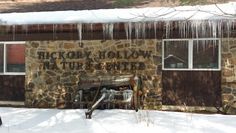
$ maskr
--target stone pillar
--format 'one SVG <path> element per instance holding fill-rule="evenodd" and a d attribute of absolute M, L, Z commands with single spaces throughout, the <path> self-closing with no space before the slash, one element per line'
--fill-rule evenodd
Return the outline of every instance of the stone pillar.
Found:
<path fill-rule="evenodd" d="M 236 114 L 236 40 L 234 39 L 229 38 L 227 39 L 223 39 L 222 42 L 221 46 L 222 50 L 221 49 L 222 55 L 221 53 L 222 59 L 221 58 L 222 63 L 222 83 L 221 81 L 222 87 L 222 97 L 223 111 L 228 114 Z"/>

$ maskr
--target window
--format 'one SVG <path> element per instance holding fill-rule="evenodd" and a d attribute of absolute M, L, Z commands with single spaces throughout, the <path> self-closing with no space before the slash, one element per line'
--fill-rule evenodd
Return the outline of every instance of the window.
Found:
<path fill-rule="evenodd" d="M 220 70 L 220 43 L 219 39 L 169 39 L 163 41 L 163 56 L 162 61 L 164 70 Z"/>
<path fill-rule="evenodd" d="M 6 71 L 9 72 L 25 72 L 25 49 L 24 44 L 8 44 L 10 45 L 6 45 L 7 56 L 6 63 L 6 69 L 7 67 Z"/>
<path fill-rule="evenodd" d="M 3 75 L 23 75 L 25 72 L 25 47 L 24 42 L 2 42 L 4 43 L 0 43 L 0 74 Z"/>
<path fill-rule="evenodd" d="M 165 68 L 180 68 L 178 69 L 188 68 L 188 41 L 166 41 L 164 47 L 164 54 Z"/>
<path fill-rule="evenodd" d="M 194 40 L 193 43 L 193 68 L 199 69 L 204 68 L 217 69 L 219 65 L 219 42 L 215 40 Z"/>

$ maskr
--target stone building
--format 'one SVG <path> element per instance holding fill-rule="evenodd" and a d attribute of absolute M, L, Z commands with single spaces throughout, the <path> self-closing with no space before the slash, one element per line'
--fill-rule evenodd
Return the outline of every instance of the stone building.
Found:
<path fill-rule="evenodd" d="M 138 93 L 137 98 L 140 105 L 139 108 L 148 109 L 171 110 L 181 109 L 187 111 L 216 110 L 226 113 L 235 114 L 236 106 L 236 84 L 235 61 L 236 57 L 235 48 L 235 11 L 236 3 L 232 2 L 224 4 L 197 6 L 168 7 L 150 8 L 128 9 L 114 9 L 67 11 L 35 12 L 17 13 L 1 13 L 0 16 L 0 91 L 0 101 L 23 101 L 25 107 L 54 108 L 72 108 L 78 92 L 78 88 L 82 86 L 82 81 L 88 85 L 105 80 L 111 80 L 117 77 L 129 76 L 131 82 L 134 77 L 139 76 L 142 82 L 142 86 L 139 91 L 133 91 Z"/>

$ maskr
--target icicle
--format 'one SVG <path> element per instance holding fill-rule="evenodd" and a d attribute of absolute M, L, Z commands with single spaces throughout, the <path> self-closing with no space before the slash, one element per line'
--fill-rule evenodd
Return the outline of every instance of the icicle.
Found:
<path fill-rule="evenodd" d="M 217 37 L 221 37 L 221 20 L 218 20 L 216 24 L 216 29 L 217 27 L 216 31 L 217 29 Z"/>
<path fill-rule="evenodd" d="M 132 29 L 133 31 L 132 23 L 130 22 L 128 22 L 128 33 L 130 45 L 131 47 L 132 41 Z"/>
<path fill-rule="evenodd" d="M 182 27 L 183 29 L 182 22 L 180 21 L 178 21 L 178 26 L 180 36 L 181 34 L 181 39 L 183 37 L 182 34 Z"/>
<path fill-rule="evenodd" d="M 216 28 L 217 30 L 217 25 L 215 21 L 212 21 L 212 37 L 215 38 L 217 37 L 217 31 Z"/>
<path fill-rule="evenodd" d="M 112 39 L 113 39 L 113 35 L 114 25 L 112 24 L 103 24 L 103 36 L 105 40 L 107 36 Z"/>
<path fill-rule="evenodd" d="M 199 27 L 198 25 L 199 28 L 198 33 L 201 33 L 197 35 L 199 36 L 197 37 L 202 38 L 200 37 L 205 37 L 204 34 L 206 33 L 203 33 L 204 29 L 203 29 L 205 26 L 205 22 L 203 21 L 199 21 Z"/>
<path fill-rule="evenodd" d="M 103 38 L 105 41 L 106 35 L 106 25 L 108 24 L 102 24 L 103 28 Z"/>
<path fill-rule="evenodd" d="M 145 34 L 145 38 L 147 34 L 150 35 L 151 33 L 152 27 L 153 29 L 152 24 L 154 23 L 148 22 L 146 23 L 147 31 L 145 31 L 146 33 Z M 152 34 L 153 34 L 153 33 L 152 32 Z M 145 40 L 145 42 L 146 42 L 146 41 Z"/>
<path fill-rule="evenodd" d="M 125 25 L 125 29 L 126 35 L 127 40 L 131 40 L 132 38 L 132 23 L 130 22 L 126 23 L 125 23 L 124 27 Z"/>
<path fill-rule="evenodd" d="M 199 40 L 196 40 L 197 43 L 195 44 L 196 46 L 197 55 L 199 52 L 200 47 L 199 49 L 200 46 L 199 45 Z"/>
<path fill-rule="evenodd" d="M 230 37 L 231 31 L 234 26 L 234 21 L 232 20 L 230 21 L 229 19 L 226 23 L 226 29 L 227 31 L 226 30 L 227 34 L 228 46 L 230 42 Z"/>
<path fill-rule="evenodd" d="M 93 32 L 93 22 L 92 24 L 91 22 L 90 27 L 91 32 Z"/>
<path fill-rule="evenodd" d="M 187 23 L 186 36 L 188 35 L 188 37 L 190 37 L 191 25 L 191 21 Z"/>
<path fill-rule="evenodd" d="M 176 22 L 172 22 L 172 23 L 174 27 L 173 26 L 174 30 L 177 26 L 177 29 L 179 25 L 178 21 Z M 179 32 L 179 34 L 180 34 L 180 33 Z"/>
<path fill-rule="evenodd" d="M 212 23 L 213 22 L 209 21 L 208 22 L 209 31 L 208 29 L 209 33 L 209 36 L 213 35 L 212 34 Z"/>
<path fill-rule="evenodd" d="M 58 25 L 56 24 L 54 28 L 56 29 L 54 29 L 55 31 L 56 34 L 58 30 Z"/>
<path fill-rule="evenodd" d="M 83 24 L 79 23 L 77 25 L 77 29 L 79 41 L 80 46 L 82 43 L 81 44 L 82 40 L 82 25 Z"/>
<path fill-rule="evenodd" d="M 230 23 L 228 20 L 226 25 L 227 27 L 227 35 L 229 39 L 230 31 L 230 26 L 231 28 Z"/>
<path fill-rule="evenodd" d="M 192 33 L 192 37 L 193 39 L 195 30 L 193 21 L 191 21 L 190 24 L 190 30 L 191 32 L 189 33 Z"/>
<path fill-rule="evenodd" d="M 129 26 L 126 22 L 124 25 L 124 26 L 126 34 L 126 37 L 128 41 L 129 39 Z"/>
<path fill-rule="evenodd" d="M 227 32 L 228 40 L 230 36 L 233 23 L 233 21 L 227 21 Z"/>
<path fill-rule="evenodd" d="M 142 23 L 142 38 L 145 39 L 146 35 L 146 23 L 144 23 L 146 22 Z"/>
<path fill-rule="evenodd" d="M 114 24 L 109 24 L 109 26 L 108 30 L 110 38 L 113 40 L 113 34 L 114 28 Z"/>
<path fill-rule="evenodd" d="M 199 28 L 200 22 L 198 21 L 191 21 L 190 24 L 191 22 L 190 26 L 192 34 L 193 39 L 195 36 L 195 38 L 199 38 L 199 34 L 200 30 Z"/>
<path fill-rule="evenodd" d="M 94 27 L 93 23 L 90 23 L 90 28 L 91 38 L 93 38 L 93 33 Z"/>
<path fill-rule="evenodd" d="M 15 25 L 12 25 L 12 30 L 13 40 L 15 40 L 15 31 L 16 33 Z"/>
<path fill-rule="evenodd" d="M 141 24 L 139 23 L 135 23 L 135 33 L 136 39 L 139 39 L 140 34 Z"/>
<path fill-rule="evenodd" d="M 183 27 L 184 33 L 184 38 L 188 38 L 187 37 L 188 32 L 187 34 L 188 26 L 188 22 L 186 20 L 184 23 L 184 29 Z"/>
<path fill-rule="evenodd" d="M 199 24 L 200 24 L 199 21 L 196 21 L 195 23 L 195 27 L 196 37 L 198 40 L 199 36 L 199 29 L 200 31 Z"/>
<path fill-rule="evenodd" d="M 228 44 L 229 46 L 229 43 L 230 39 L 229 41 L 230 33 L 230 22 L 228 20 L 226 23 L 227 28 L 226 26 L 226 28 L 227 32 L 226 30 L 227 34 Z"/>
<path fill-rule="evenodd" d="M 182 38 L 186 38 L 186 34 L 187 26 L 187 21 L 183 21 L 182 23 L 182 27 L 180 27 L 182 30 Z"/>
<path fill-rule="evenodd" d="M 152 23 L 148 22 L 147 25 L 148 30 L 150 31 L 152 28 Z"/>
<path fill-rule="evenodd" d="M 135 23 L 134 27 L 135 29 L 135 34 L 136 40 L 138 38 L 139 28 L 138 27 L 138 23 Z"/>
<path fill-rule="evenodd" d="M 206 37 L 207 35 L 207 29 L 206 31 L 207 27 L 207 23 L 208 22 L 205 21 L 201 22 L 200 28 L 201 26 L 201 31 L 200 32 L 203 37 Z"/>
<path fill-rule="evenodd" d="M 130 40 L 130 45 L 132 41 L 132 39 L 131 41 L 132 37 L 132 23 L 130 21 L 128 24 L 129 34 L 130 39 L 129 37 Z"/>
<path fill-rule="evenodd" d="M 157 39 L 157 34 L 156 36 L 157 32 L 157 22 L 154 22 L 154 28 L 155 40 Z"/>
<path fill-rule="evenodd" d="M 23 25 L 22 27 L 25 32 L 26 36 L 28 33 L 28 25 Z"/>
<path fill-rule="evenodd" d="M 166 38 L 169 38 L 170 30 L 170 22 L 168 21 L 164 24 L 166 24 Z"/>
<path fill-rule="evenodd" d="M 55 29 L 55 25 L 53 23 L 53 39 L 55 39 L 55 35 L 56 33 Z"/>
<path fill-rule="evenodd" d="M 222 20 L 218 20 L 217 23 L 217 28 L 218 36 L 221 37 L 222 37 Z M 213 56 L 215 56 L 215 47 L 216 49 L 218 45 L 219 47 L 219 42 L 216 40 L 214 40 L 213 49 Z M 217 44 L 217 42 L 218 42 L 218 43 Z"/>
<path fill-rule="evenodd" d="M 186 21 L 179 21 L 177 24 L 179 25 L 177 26 L 179 29 L 179 33 L 181 36 L 181 38 L 185 38 L 186 36 L 186 32 L 185 34 L 186 28 Z"/>
<path fill-rule="evenodd" d="M 201 32 L 199 28 L 199 26 L 200 22 L 198 21 L 191 21 L 192 38 L 193 37 L 199 38 L 199 32 Z M 197 44 L 196 48 L 197 54 L 200 50 L 199 41 L 197 39 L 196 43 L 197 42 L 196 46 Z"/>

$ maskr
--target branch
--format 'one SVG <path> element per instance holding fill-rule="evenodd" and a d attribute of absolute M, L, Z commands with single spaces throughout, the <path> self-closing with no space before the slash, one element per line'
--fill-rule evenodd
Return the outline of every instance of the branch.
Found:
<path fill-rule="evenodd" d="M 119 18 L 121 19 L 130 20 L 138 18 L 143 18 L 143 19 L 147 18 L 151 18 L 155 19 L 162 18 L 164 20 L 166 19 L 167 20 L 171 18 L 176 15 L 180 14 L 184 12 L 195 12 L 191 14 L 190 15 L 190 16 L 186 18 L 185 17 L 185 21 L 187 21 L 194 17 L 197 13 L 205 13 L 213 15 L 212 17 L 218 16 L 219 17 L 223 17 L 231 19 L 236 19 L 236 14 L 234 14 L 228 13 L 224 11 L 216 4 L 215 5 L 215 6 L 221 13 L 214 11 L 209 11 L 198 9 L 188 9 L 184 10 L 178 9 L 174 7 L 169 8 L 165 11 L 163 11 L 163 10 L 167 8 L 161 8 L 157 11 L 148 16 L 145 12 L 141 14 L 130 14 L 134 16 L 135 17 L 130 18 L 126 19 L 128 18 Z M 165 12 L 164 13 L 160 13 L 161 11 Z M 169 17 L 164 18 L 166 17 L 165 16 L 167 16 Z M 208 19 L 211 18 L 210 16 Z M 172 15 L 170 16 L 167 15 Z"/>
<path fill-rule="evenodd" d="M 219 11 L 220 10 L 223 14 L 235 16 L 235 14 L 231 14 L 224 12 L 216 3 L 215 5 Z"/>

